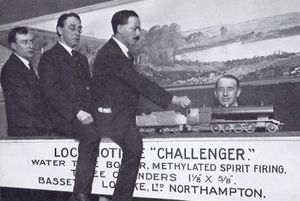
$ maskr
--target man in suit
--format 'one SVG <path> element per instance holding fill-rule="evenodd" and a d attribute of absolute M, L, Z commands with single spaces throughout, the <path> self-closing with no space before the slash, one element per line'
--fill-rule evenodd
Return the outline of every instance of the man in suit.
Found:
<path fill-rule="evenodd" d="M 1 74 L 1 83 L 4 95 L 8 128 L 7 132 L 9 136 L 21 137 L 30 136 L 48 136 L 51 132 L 51 124 L 47 113 L 45 104 L 42 98 L 39 86 L 38 77 L 32 67 L 30 61 L 34 55 L 33 42 L 33 36 L 30 32 L 27 27 L 16 27 L 11 30 L 8 35 L 8 41 L 13 52 L 10 57 L 4 65 Z M 10 189 L 6 189 L 6 194 L 10 199 L 22 201 L 35 200 L 41 200 L 39 201 L 48 200 L 47 196 L 52 194 L 44 191 L 8 188 Z"/>
<path fill-rule="evenodd" d="M 99 150 L 98 146 L 100 142 L 99 134 L 94 122 L 95 104 L 91 92 L 91 78 L 89 70 L 88 61 L 86 57 L 75 50 L 79 43 L 82 30 L 81 21 L 80 17 L 74 13 L 66 13 L 59 17 L 56 28 L 59 39 L 58 43 L 51 49 L 43 54 L 40 61 L 39 66 L 40 83 L 43 95 L 49 107 L 49 111 L 55 132 L 65 136 L 74 136 L 79 139 L 78 156 L 76 170 L 75 182 L 73 194 L 69 201 L 89 201 L 88 193 L 90 193 L 93 179 L 96 162 Z"/>
<path fill-rule="evenodd" d="M 238 106 L 238 104 L 237 100 L 240 95 L 241 91 L 238 78 L 235 77 L 235 76 L 228 74 L 226 75 L 224 75 L 217 79 L 215 86 L 214 93 L 221 107 L 225 107 Z"/>
<path fill-rule="evenodd" d="M 8 60 L 4 65 L 1 74 L 1 83 L 5 99 L 6 112 L 8 127 L 8 136 L 36 136 L 47 135 L 51 133 L 51 125 L 46 111 L 46 107 L 43 101 L 39 87 L 38 78 L 30 63 L 30 61 L 34 54 L 33 45 L 33 36 L 26 27 L 16 27 L 9 32 L 8 39 L 9 43 L 13 52 Z"/>
<path fill-rule="evenodd" d="M 111 138 L 115 143 L 119 145 L 123 152 L 122 159 L 112 199 L 114 201 L 130 201 L 132 198 L 142 152 L 142 138 L 135 124 L 135 117 L 138 103 L 139 95 L 142 95 L 163 108 L 167 108 L 171 103 L 184 107 L 188 106 L 191 102 L 186 96 L 180 97 L 174 96 L 141 74 L 134 70 L 133 57 L 128 49 L 137 43 L 139 39 L 141 27 L 138 15 L 134 11 L 124 10 L 114 14 L 111 21 L 114 34 L 112 38 L 106 43 L 98 53 L 94 63 L 93 81 L 95 89 L 95 93 L 98 105 L 100 105 L 96 118 L 102 135 Z"/>

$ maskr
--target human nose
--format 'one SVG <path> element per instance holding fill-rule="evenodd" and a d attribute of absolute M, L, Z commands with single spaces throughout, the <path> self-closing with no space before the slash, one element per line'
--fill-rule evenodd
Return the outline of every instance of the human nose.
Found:
<path fill-rule="evenodd" d="M 27 43 L 27 44 L 29 48 L 33 48 L 34 46 L 33 42 L 31 41 Z"/>
<path fill-rule="evenodd" d="M 76 30 L 75 28 L 75 32 L 78 34 L 81 34 L 82 33 L 82 29 L 81 28 L 77 28 Z"/>
<path fill-rule="evenodd" d="M 75 35 L 79 37 L 81 35 L 82 31 L 78 29 L 77 29 L 75 30 L 74 31 Z"/>
<path fill-rule="evenodd" d="M 141 35 L 141 33 L 140 29 L 137 29 L 136 31 L 136 35 L 139 36 Z"/>
<path fill-rule="evenodd" d="M 223 94 L 223 96 L 226 96 L 224 97 L 228 96 L 228 92 L 227 89 L 224 89 Z"/>

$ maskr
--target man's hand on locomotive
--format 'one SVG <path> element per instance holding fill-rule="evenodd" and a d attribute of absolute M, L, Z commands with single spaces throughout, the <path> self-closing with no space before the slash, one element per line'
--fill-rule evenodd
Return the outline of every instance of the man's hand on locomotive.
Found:
<path fill-rule="evenodd" d="M 80 110 L 77 114 L 76 116 L 77 118 L 82 124 L 87 125 L 93 122 L 94 121 L 92 115 L 89 113 L 82 110 Z"/>
<path fill-rule="evenodd" d="M 191 104 L 191 100 L 186 96 L 173 96 L 172 100 L 171 102 L 175 105 L 177 105 L 183 108 L 184 108 L 190 105 Z"/>

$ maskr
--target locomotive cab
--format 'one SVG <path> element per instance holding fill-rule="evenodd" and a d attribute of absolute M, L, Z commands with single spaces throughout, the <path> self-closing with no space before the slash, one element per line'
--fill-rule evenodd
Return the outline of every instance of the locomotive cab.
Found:
<path fill-rule="evenodd" d="M 192 108 L 187 110 L 187 120 L 186 129 L 189 131 L 209 131 L 210 129 L 211 120 L 212 114 L 212 108 L 210 107 L 204 107 L 200 108 Z"/>

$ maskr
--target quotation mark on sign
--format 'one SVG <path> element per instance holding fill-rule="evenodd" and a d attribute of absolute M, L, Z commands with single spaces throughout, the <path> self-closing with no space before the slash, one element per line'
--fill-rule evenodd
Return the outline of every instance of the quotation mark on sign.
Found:
<path fill-rule="evenodd" d="M 250 148 L 248 149 L 250 153 L 255 153 L 255 149 L 254 148 Z"/>

